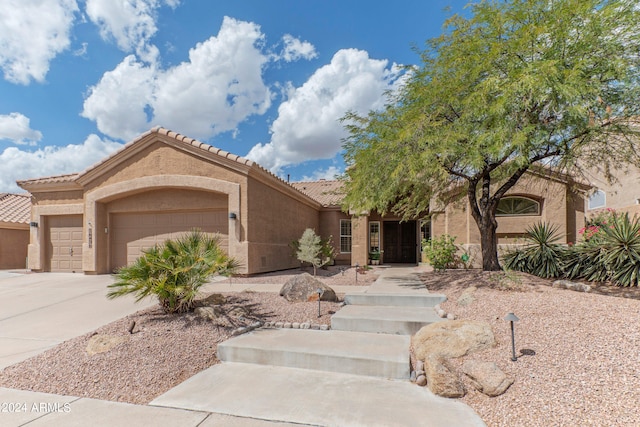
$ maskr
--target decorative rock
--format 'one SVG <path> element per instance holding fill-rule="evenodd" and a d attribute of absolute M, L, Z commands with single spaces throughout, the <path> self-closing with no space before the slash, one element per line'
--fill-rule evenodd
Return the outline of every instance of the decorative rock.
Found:
<path fill-rule="evenodd" d="M 457 301 L 457 304 L 461 306 L 465 306 L 469 305 L 475 301 L 474 295 L 477 288 L 474 286 L 470 286 L 472 287 L 467 288 L 460 296 Z"/>
<path fill-rule="evenodd" d="M 329 330 L 329 325 L 322 324 L 324 325 L 320 325 L 320 330 L 326 331 Z"/>
<path fill-rule="evenodd" d="M 283 326 L 283 322 L 276 322 L 275 325 L 276 328 L 282 328 Z"/>
<path fill-rule="evenodd" d="M 262 322 L 258 321 L 257 321 L 253 323 L 252 322 L 251 327 L 253 329 L 260 328 L 262 326 Z"/>
<path fill-rule="evenodd" d="M 416 385 L 421 386 L 421 387 L 427 385 L 427 379 L 425 375 L 422 375 L 417 377 L 416 382 L 415 380 Z"/>
<path fill-rule="evenodd" d="M 319 330 L 320 329 L 320 325 L 316 324 L 312 324 L 310 328 L 311 329 L 315 330 Z"/>
<path fill-rule="evenodd" d="M 300 329 L 300 323 L 295 322 L 293 323 L 292 324 L 292 328 L 295 329 Z"/>
<path fill-rule="evenodd" d="M 194 315 L 198 318 L 205 320 L 214 320 L 219 317 L 223 313 L 219 306 L 204 306 L 202 307 L 197 307 L 194 311 Z"/>
<path fill-rule="evenodd" d="M 466 392 L 463 384 L 455 374 L 451 372 L 443 357 L 436 354 L 430 354 L 425 360 L 426 379 L 429 388 L 433 393 L 443 397 L 454 398 L 463 397 Z"/>
<path fill-rule="evenodd" d="M 129 337 L 123 336 L 117 336 L 97 334 L 91 337 L 87 345 L 86 351 L 90 357 L 96 354 L 108 352 L 113 348 L 122 343 L 127 341 Z"/>
<path fill-rule="evenodd" d="M 447 314 L 444 310 L 440 309 L 437 312 L 438 316 L 441 318 L 446 318 Z"/>
<path fill-rule="evenodd" d="M 132 335 L 135 328 L 136 324 L 135 320 L 132 320 L 129 325 L 128 330 L 128 331 Z"/>
<path fill-rule="evenodd" d="M 300 326 L 301 329 L 310 329 L 311 325 L 310 323 L 302 323 Z"/>
<path fill-rule="evenodd" d="M 320 297 L 320 301 L 326 301 L 337 302 L 338 299 L 334 290 L 309 274 L 305 273 L 297 275 L 288 280 L 281 289 L 279 294 L 285 298 L 288 302 L 293 302 L 318 301 L 318 293 L 315 291 L 320 288 L 323 292 Z"/>
<path fill-rule="evenodd" d="M 456 315 L 453 313 L 448 313 L 446 317 L 449 320 L 454 320 L 456 319 Z"/>
<path fill-rule="evenodd" d="M 426 374 L 424 370 L 417 370 L 415 371 L 416 377 L 421 375 L 425 375 Z"/>
<path fill-rule="evenodd" d="M 416 371 L 424 371 L 424 362 L 422 360 L 418 360 L 416 363 L 416 368 L 415 366 Z"/>
<path fill-rule="evenodd" d="M 425 365 L 427 364 L 426 359 L 427 355 L 436 354 L 446 358 L 452 358 L 461 357 L 479 351 L 487 349 L 495 345 L 495 340 L 494 335 L 489 324 L 485 322 L 466 320 L 454 320 L 446 322 L 438 322 L 425 326 L 418 331 L 411 339 L 417 360 L 425 360 Z"/>
<path fill-rule="evenodd" d="M 491 397 L 499 396 L 507 390 L 514 381 L 513 379 L 509 378 L 499 369 L 495 363 L 491 362 L 486 362 L 474 360 L 466 360 L 462 366 L 462 370 L 470 379 L 475 388 L 481 392 Z"/>
<path fill-rule="evenodd" d="M 221 294 L 215 293 L 214 293 L 201 300 L 196 301 L 196 306 L 201 306 L 224 305 L 227 301 L 226 297 Z"/>
<path fill-rule="evenodd" d="M 552 287 L 557 288 L 562 288 L 580 292 L 591 292 L 591 286 L 589 285 L 577 282 L 573 282 L 566 280 L 557 280 L 553 282 Z"/>
<path fill-rule="evenodd" d="M 292 323 L 288 322 L 286 322 L 283 324 L 283 328 L 290 328 L 292 327 Z"/>
<path fill-rule="evenodd" d="M 410 380 L 411 382 L 415 382 L 417 378 L 417 376 L 416 371 L 412 371 L 410 375 Z"/>
<path fill-rule="evenodd" d="M 227 312 L 227 315 L 231 317 L 240 318 L 245 316 L 249 313 L 248 312 L 246 308 L 240 306 L 236 306 Z"/>
<path fill-rule="evenodd" d="M 441 311 L 441 307 L 440 304 L 438 304 L 434 306 L 434 309 L 437 313 L 440 309 Z"/>

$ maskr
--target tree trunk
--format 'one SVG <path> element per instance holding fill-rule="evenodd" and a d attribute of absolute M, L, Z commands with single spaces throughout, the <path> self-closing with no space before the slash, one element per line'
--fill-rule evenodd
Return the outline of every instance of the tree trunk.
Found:
<path fill-rule="evenodd" d="M 498 241 L 496 233 L 497 227 L 497 221 L 489 216 L 486 212 L 482 221 L 478 224 L 481 237 L 481 249 L 482 255 L 483 271 L 498 271 L 502 270 L 499 262 L 497 248 L 497 241 Z"/>

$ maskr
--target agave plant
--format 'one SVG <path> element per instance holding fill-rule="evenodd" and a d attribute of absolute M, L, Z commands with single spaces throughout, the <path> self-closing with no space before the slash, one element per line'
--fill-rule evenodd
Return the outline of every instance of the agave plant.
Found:
<path fill-rule="evenodd" d="M 562 259 L 565 253 L 565 248 L 557 242 L 561 239 L 558 233 L 558 227 L 541 222 L 539 222 L 527 228 L 525 238 L 527 242 L 525 246 L 508 252 L 503 258 L 505 268 L 507 269 L 526 272 L 544 278 L 550 278 L 559 277 L 563 275 L 562 264 Z"/>
<path fill-rule="evenodd" d="M 640 275 L 640 221 L 636 216 L 631 220 L 628 214 L 618 216 L 612 226 L 606 229 L 605 241 L 604 245 L 606 250 L 604 257 L 604 262 L 611 277 L 613 283 L 623 286 L 638 286 Z"/>
<path fill-rule="evenodd" d="M 137 302 L 150 295 L 155 295 L 164 311 L 168 313 L 189 311 L 194 308 L 194 302 L 200 287 L 207 282 L 213 274 L 229 275 L 234 273 L 240 264 L 234 259 L 229 257 L 220 247 L 220 240 L 218 236 L 210 236 L 196 229 L 176 240 L 167 240 L 164 244 L 148 249 L 131 265 L 121 268 L 116 275 L 116 282 L 110 285 L 107 297 L 111 299 L 128 294 L 134 294 Z"/>

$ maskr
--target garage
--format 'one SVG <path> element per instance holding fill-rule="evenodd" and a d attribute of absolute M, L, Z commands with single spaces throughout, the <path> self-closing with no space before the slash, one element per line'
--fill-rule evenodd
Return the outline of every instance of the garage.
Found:
<path fill-rule="evenodd" d="M 47 225 L 49 247 L 48 250 L 50 271 L 55 272 L 82 272 L 82 238 L 83 234 L 82 221 L 82 215 L 67 215 L 65 216 L 51 216 L 47 217 Z"/>
<path fill-rule="evenodd" d="M 214 210 L 165 212 L 114 213 L 110 215 L 110 229 L 105 230 L 110 234 L 110 263 L 112 272 L 125 265 L 130 264 L 138 258 L 143 250 L 164 242 L 167 239 L 176 238 L 193 229 L 199 229 L 208 233 L 219 233 L 221 238 L 221 246 L 226 252 L 228 248 L 228 215 L 227 210 Z"/>

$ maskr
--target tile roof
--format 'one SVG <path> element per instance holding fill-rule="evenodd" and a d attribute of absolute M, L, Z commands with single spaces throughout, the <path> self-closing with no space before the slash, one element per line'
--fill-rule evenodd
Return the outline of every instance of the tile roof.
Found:
<path fill-rule="evenodd" d="M 80 175 L 77 173 L 73 173 L 71 174 L 67 174 L 36 178 L 32 179 L 22 180 L 17 181 L 18 185 L 23 183 L 36 184 L 63 183 L 72 182 Z"/>
<path fill-rule="evenodd" d="M 0 222 L 23 224 L 28 224 L 30 220 L 31 210 L 31 196 L 28 194 L 20 194 L 0 193 Z"/>
<path fill-rule="evenodd" d="M 299 191 L 317 201 L 324 206 L 339 206 L 341 203 L 344 196 L 342 189 L 343 184 L 342 181 L 334 180 L 318 180 L 320 181 L 297 182 L 292 182 L 291 185 Z"/>

